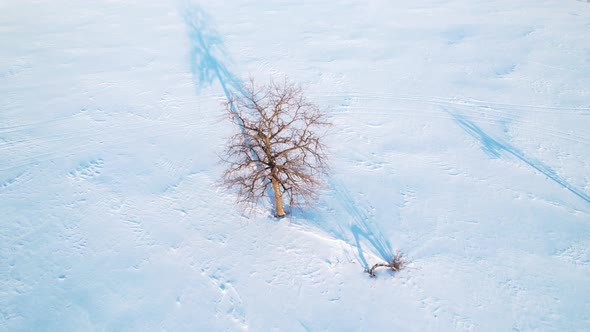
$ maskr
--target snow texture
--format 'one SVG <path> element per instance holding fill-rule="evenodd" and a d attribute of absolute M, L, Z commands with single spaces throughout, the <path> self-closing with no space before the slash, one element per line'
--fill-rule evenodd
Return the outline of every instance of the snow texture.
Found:
<path fill-rule="evenodd" d="M 413 1 L 382 0 L 296 1 L 287 0 L 167 1 L 65 1 L 3 0 L 0 4 L 0 329 L 4 331 L 589 331 L 590 323 L 590 3 L 573 0 L 435 0 Z M 274 220 L 269 200 L 248 215 L 233 204 L 236 196 L 218 185 L 223 168 L 218 157 L 227 138 L 238 130 L 224 117 L 222 102 L 240 90 L 240 82 L 251 76 L 259 82 L 285 76 L 303 85 L 309 98 L 325 109 L 334 125 L 328 138 L 332 174 L 314 209 L 297 210 L 285 220 Z M 398 274 L 381 268 L 373 280 L 363 269 L 390 259 L 399 248 L 412 262 Z"/>

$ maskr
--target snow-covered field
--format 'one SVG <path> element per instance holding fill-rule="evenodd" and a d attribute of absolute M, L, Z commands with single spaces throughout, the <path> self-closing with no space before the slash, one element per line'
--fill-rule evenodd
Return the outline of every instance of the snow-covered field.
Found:
<path fill-rule="evenodd" d="M 80 1 L 41 1 L 5 0 L 0 2 L 0 331 L 583 331 L 590 330 L 590 3 L 573 0 L 428 0 L 416 1 L 374 0 Z M 235 196 L 218 185 L 224 165 L 218 162 L 226 139 L 237 130 L 225 117 L 221 102 L 249 75 L 260 82 L 285 75 L 304 86 L 309 98 L 323 107 L 335 124 L 328 139 L 332 172 L 318 205 L 277 222 L 268 201 L 249 216 L 233 204 Z M 412 260 L 408 268 L 394 275 L 382 269 L 375 280 L 362 270 L 389 257 L 399 248 Z"/>

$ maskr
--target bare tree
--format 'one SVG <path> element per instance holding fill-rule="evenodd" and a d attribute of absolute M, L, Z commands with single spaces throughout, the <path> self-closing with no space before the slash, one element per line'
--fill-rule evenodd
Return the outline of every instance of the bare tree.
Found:
<path fill-rule="evenodd" d="M 291 207 L 309 204 L 316 198 L 322 183 L 321 177 L 327 172 L 326 151 L 323 141 L 323 135 L 329 123 L 325 115 L 317 106 L 306 99 L 300 87 L 285 80 L 281 83 L 272 82 L 265 86 L 257 86 L 252 79 L 244 86 L 241 94 L 235 96 L 225 104 L 228 115 L 241 130 L 230 138 L 223 158 L 229 165 L 223 175 L 224 184 L 231 188 L 237 188 L 240 202 L 257 203 L 260 198 L 268 194 L 274 196 L 275 206 L 275 216 L 282 217 L 286 214 L 283 199 L 287 199 Z"/>

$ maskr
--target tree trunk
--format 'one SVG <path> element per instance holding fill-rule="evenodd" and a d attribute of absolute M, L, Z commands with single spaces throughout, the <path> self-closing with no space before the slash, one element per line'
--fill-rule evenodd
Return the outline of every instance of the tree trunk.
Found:
<path fill-rule="evenodd" d="M 283 204 L 282 195 L 280 191 L 279 181 L 275 178 L 273 176 L 272 181 L 272 186 L 275 198 L 275 205 L 276 211 L 275 216 L 278 217 L 284 217 L 285 213 Z"/>

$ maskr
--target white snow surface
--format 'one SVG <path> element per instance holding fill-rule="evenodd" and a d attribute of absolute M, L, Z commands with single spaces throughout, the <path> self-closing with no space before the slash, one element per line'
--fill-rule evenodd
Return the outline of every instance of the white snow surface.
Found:
<path fill-rule="evenodd" d="M 590 3 L 573 0 L 431 0 L 409 1 L 386 0 L 62 1 L 2 0 L 0 8 L 0 331 L 590 331 Z M 249 76 L 261 83 L 286 76 L 304 87 L 308 97 L 325 109 L 334 124 L 329 136 L 331 172 L 318 204 L 279 221 L 272 217 L 272 205 L 267 200 L 250 215 L 234 205 L 235 195 L 218 184 L 224 165 L 218 161 L 226 139 L 238 130 L 226 117 L 221 103 Z M 411 263 L 398 274 L 381 268 L 373 280 L 363 269 L 391 258 L 397 249 L 403 251 Z"/>

